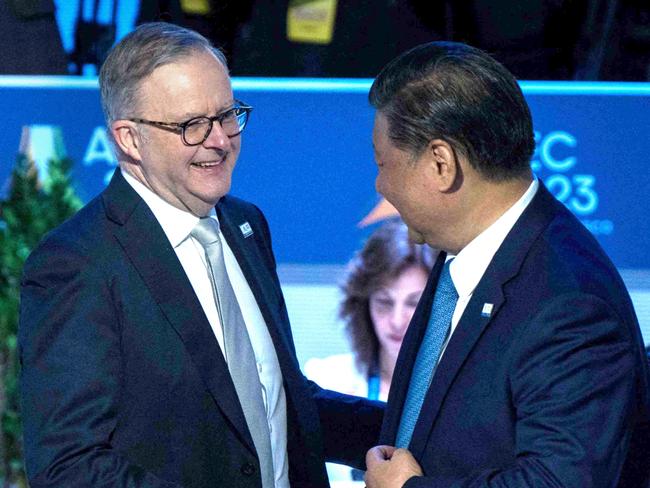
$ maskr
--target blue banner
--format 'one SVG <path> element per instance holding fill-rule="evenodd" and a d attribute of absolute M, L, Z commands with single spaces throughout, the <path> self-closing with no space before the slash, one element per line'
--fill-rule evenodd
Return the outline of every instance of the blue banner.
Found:
<path fill-rule="evenodd" d="M 255 107 L 249 125 L 243 135 L 242 152 L 235 172 L 232 193 L 258 204 L 268 217 L 274 237 L 274 246 L 279 263 L 315 264 L 345 264 L 371 230 L 357 225 L 381 201 L 374 188 L 375 170 L 371 140 L 374 112 L 366 100 L 370 80 L 290 80 L 234 79 L 235 96 Z M 597 238 L 619 268 L 650 269 L 650 225 L 647 214 L 650 209 L 650 172 L 646 166 L 650 149 L 650 83 L 591 83 L 521 82 L 533 115 L 537 148 L 531 166 L 552 192 L 572 210 Z M 39 77 L 0 77 L 1 149 L 0 181 L 5 189 L 21 143 L 43 169 L 50 155 L 65 153 L 75 161 L 73 178 L 79 195 L 85 202 L 101 191 L 116 165 L 103 120 L 96 81 L 71 78 Z"/>

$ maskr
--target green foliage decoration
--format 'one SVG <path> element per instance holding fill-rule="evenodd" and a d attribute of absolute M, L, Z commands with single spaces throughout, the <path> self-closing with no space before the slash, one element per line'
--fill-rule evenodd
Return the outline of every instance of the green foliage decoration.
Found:
<path fill-rule="evenodd" d="M 71 184 L 70 175 L 72 161 L 66 158 L 51 160 L 48 165 L 47 175 L 44 181 L 40 181 L 34 163 L 24 155 L 20 155 L 16 161 L 6 199 L 0 202 L 0 420 L 0 484 L 5 487 L 17 487 L 26 486 L 23 469 L 19 393 L 19 366 L 17 350 L 17 332 L 20 286 L 23 265 L 28 255 L 46 233 L 72 215 L 81 207 L 81 202 L 75 194 Z"/>

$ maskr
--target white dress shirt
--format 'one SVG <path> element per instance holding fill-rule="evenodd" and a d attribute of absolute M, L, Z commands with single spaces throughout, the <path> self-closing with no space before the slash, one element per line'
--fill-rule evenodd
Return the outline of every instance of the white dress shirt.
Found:
<path fill-rule="evenodd" d="M 516 203 L 512 206 L 491 225 L 476 237 L 459 252 L 457 256 L 448 255 L 446 260 L 454 259 L 449 268 L 450 274 L 458 295 L 458 300 L 452 318 L 450 331 L 443 347 L 442 355 L 471 298 L 476 287 L 483 276 L 493 257 L 518 219 L 532 200 L 537 191 L 539 184 L 535 178 L 526 191 Z"/>
<path fill-rule="evenodd" d="M 271 439 L 276 488 L 289 488 L 287 446 L 286 401 L 282 375 L 276 352 L 266 324 L 253 294 L 233 253 L 219 229 L 222 244 L 226 269 L 242 313 L 255 355 L 267 417 Z M 224 338 L 210 279 L 204 248 L 190 234 L 198 222 L 199 218 L 168 203 L 123 170 L 122 174 L 133 189 L 140 195 L 151 210 L 162 228 L 174 250 L 190 282 L 222 351 L 224 353 Z M 213 207 L 210 217 L 218 221 Z"/>

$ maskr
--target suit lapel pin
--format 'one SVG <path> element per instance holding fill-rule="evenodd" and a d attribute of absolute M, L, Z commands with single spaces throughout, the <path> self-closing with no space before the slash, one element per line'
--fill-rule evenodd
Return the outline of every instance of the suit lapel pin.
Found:
<path fill-rule="evenodd" d="M 252 227 L 251 226 L 248 221 L 245 222 L 239 225 L 239 227 L 244 237 L 245 238 L 246 238 L 250 237 L 253 233 Z"/>
<path fill-rule="evenodd" d="M 491 315 L 493 308 L 493 304 L 491 303 L 484 303 L 483 308 L 481 312 L 481 316 L 484 317 L 489 318 Z"/>

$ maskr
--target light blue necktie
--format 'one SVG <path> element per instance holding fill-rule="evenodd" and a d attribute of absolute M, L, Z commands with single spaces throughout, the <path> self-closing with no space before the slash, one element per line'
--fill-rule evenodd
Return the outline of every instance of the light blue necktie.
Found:
<path fill-rule="evenodd" d="M 452 258 L 445 263 L 439 279 L 432 306 L 429 322 L 416 357 L 398 430 L 395 447 L 407 448 L 411 440 L 415 425 L 418 419 L 422 405 L 440 356 L 442 347 L 450 329 L 452 317 L 458 297 L 449 270 Z"/>

